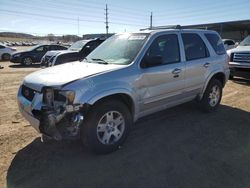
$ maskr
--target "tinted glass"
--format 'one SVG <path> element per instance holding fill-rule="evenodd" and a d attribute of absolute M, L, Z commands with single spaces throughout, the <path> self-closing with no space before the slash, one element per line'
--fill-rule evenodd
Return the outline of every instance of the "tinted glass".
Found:
<path fill-rule="evenodd" d="M 87 46 L 89 46 L 90 50 L 92 51 L 100 44 L 96 41 L 94 41 L 87 43 L 86 47 Z"/>
<path fill-rule="evenodd" d="M 36 49 L 37 52 L 41 52 L 44 51 L 44 46 L 42 46 Z"/>
<path fill-rule="evenodd" d="M 234 45 L 234 42 L 230 40 L 228 40 L 223 43 L 229 45 Z"/>
<path fill-rule="evenodd" d="M 0 45 L 0 49 L 6 48 L 4 46 Z"/>
<path fill-rule="evenodd" d="M 59 46 L 53 45 L 51 45 L 50 48 L 50 50 L 59 50 L 60 49 Z"/>
<path fill-rule="evenodd" d="M 221 55 L 226 53 L 223 43 L 219 36 L 216 34 L 205 34 L 205 36 L 213 48 L 216 53 L 216 54 Z"/>
<path fill-rule="evenodd" d="M 76 53 L 70 53 L 68 54 L 64 54 L 58 55 L 58 56 L 55 62 L 55 65 L 61 64 L 74 61 L 78 60 L 78 54 Z"/>
<path fill-rule="evenodd" d="M 186 58 L 187 61 L 192 60 L 198 59 L 205 58 L 209 56 L 208 51 L 203 41 L 199 35 L 198 34 L 190 33 L 183 33 L 182 36 L 183 41 L 184 45 L 185 52 Z"/>
<path fill-rule="evenodd" d="M 152 44 L 151 45 L 146 54 L 147 58 L 151 59 L 149 58 L 151 57 L 158 56 L 162 57 L 162 64 L 169 64 L 173 63 L 180 62 L 180 56 L 179 47 L 178 38 L 176 34 L 170 34 L 168 35 L 161 36 L 157 38 L 156 38 Z"/>

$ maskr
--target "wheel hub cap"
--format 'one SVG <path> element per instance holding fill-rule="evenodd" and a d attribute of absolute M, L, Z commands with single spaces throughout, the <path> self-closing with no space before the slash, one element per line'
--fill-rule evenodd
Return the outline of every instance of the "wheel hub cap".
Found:
<path fill-rule="evenodd" d="M 124 132 L 125 126 L 125 122 L 124 118 L 121 113 L 120 113 L 117 111 L 109 111 L 102 116 L 97 126 L 97 137 L 99 141 L 103 144 L 107 145 L 116 143 L 122 136 Z"/>
<path fill-rule="evenodd" d="M 216 85 L 214 86 L 213 86 L 209 95 L 209 102 L 210 106 L 214 107 L 215 106 L 218 104 L 220 97 L 221 94 L 220 91 L 219 87 Z"/>

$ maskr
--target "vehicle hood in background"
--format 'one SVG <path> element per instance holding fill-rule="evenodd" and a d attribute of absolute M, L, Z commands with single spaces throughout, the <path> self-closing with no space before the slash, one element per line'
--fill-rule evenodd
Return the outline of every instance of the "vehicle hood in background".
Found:
<path fill-rule="evenodd" d="M 53 51 L 49 51 L 44 55 L 47 56 L 55 56 L 60 53 L 62 53 L 66 51 L 70 51 L 68 50 L 51 50 Z"/>
<path fill-rule="evenodd" d="M 239 52 L 249 52 L 250 54 L 250 46 L 238 46 L 235 48 L 227 51 L 230 53 Z"/>
<path fill-rule="evenodd" d="M 111 64 L 107 65 L 94 63 L 88 63 L 77 61 L 69 63 L 68 63 L 52 67 L 51 67 L 37 71 L 28 75 L 24 78 L 24 85 L 33 89 L 37 91 L 41 91 L 43 86 L 49 86 L 60 87 L 60 86 L 69 82 L 90 76 L 96 74 L 116 69 L 122 68 L 127 65 L 117 65 Z"/>

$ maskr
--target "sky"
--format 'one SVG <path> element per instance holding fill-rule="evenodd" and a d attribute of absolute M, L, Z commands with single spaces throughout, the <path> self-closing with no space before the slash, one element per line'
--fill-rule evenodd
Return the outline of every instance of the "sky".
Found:
<path fill-rule="evenodd" d="M 153 26 L 174 25 L 184 25 L 219 22 L 250 19 L 250 0 L 226 0 L 222 1 L 216 0 L 142 0 L 28 0 L 0 0 L 0 32 L 6 31 L 27 33 L 35 35 L 46 35 L 51 33 L 57 35 L 74 34 L 80 36 L 84 34 L 97 33 L 105 33 L 105 6 L 108 5 L 108 13 L 109 31 L 110 33 L 138 31 L 139 29 L 148 27 L 150 23 L 150 17 L 151 11 L 153 16 Z"/>

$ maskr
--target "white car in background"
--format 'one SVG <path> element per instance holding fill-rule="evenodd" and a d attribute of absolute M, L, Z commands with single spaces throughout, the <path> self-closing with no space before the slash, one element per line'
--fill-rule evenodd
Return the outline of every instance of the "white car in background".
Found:
<path fill-rule="evenodd" d="M 225 49 L 228 50 L 235 48 L 237 45 L 235 41 L 231 39 L 222 39 Z"/>
<path fill-rule="evenodd" d="M 249 72 L 250 70 L 250 35 L 249 35 L 235 48 L 227 51 L 227 53 L 230 58 L 229 66 L 230 68 L 230 76 L 231 80 L 233 78 L 235 73 L 240 71 Z"/>
<path fill-rule="evenodd" d="M 14 48 L 8 47 L 2 44 L 0 44 L 0 60 L 6 61 L 10 59 L 12 53 L 16 51 L 16 49 Z"/>

